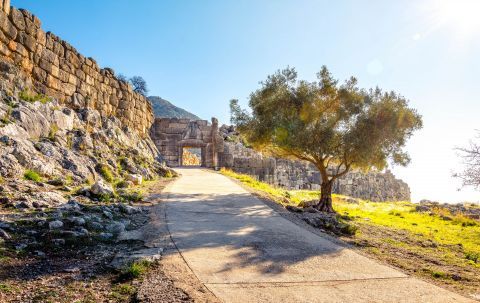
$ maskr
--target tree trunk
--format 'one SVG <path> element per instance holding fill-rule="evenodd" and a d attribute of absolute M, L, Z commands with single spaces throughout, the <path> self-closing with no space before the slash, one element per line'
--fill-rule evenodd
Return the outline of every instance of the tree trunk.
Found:
<path fill-rule="evenodd" d="M 316 207 L 319 211 L 331 213 L 335 212 L 332 205 L 332 192 L 333 180 L 328 181 L 322 182 L 321 187 L 321 194 L 319 203 Z"/>

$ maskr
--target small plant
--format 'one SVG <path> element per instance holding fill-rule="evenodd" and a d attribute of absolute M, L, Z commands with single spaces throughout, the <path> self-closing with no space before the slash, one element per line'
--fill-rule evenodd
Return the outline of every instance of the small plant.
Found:
<path fill-rule="evenodd" d="M 465 259 L 471 261 L 476 264 L 480 262 L 480 252 L 468 252 L 466 253 L 465 254 Z"/>
<path fill-rule="evenodd" d="M 55 141 L 55 137 L 59 129 L 57 125 L 56 124 L 52 124 L 50 128 L 49 134 L 48 135 L 48 139 L 53 142 Z"/>
<path fill-rule="evenodd" d="M 8 107 L 7 110 L 2 118 L 0 118 L 0 122 L 5 125 L 6 125 L 12 122 L 10 119 L 11 118 L 12 108 L 10 107 Z"/>
<path fill-rule="evenodd" d="M 51 98 L 47 96 L 42 94 L 38 94 L 34 93 L 29 90 L 24 90 L 20 92 L 19 97 L 22 100 L 32 103 L 37 101 L 43 103 L 41 104 L 45 104 L 52 101 L 52 99 Z"/>
<path fill-rule="evenodd" d="M 113 173 L 107 165 L 103 164 L 101 166 L 100 164 L 99 171 L 100 175 L 108 182 L 110 183 L 114 181 L 114 177 Z"/>
<path fill-rule="evenodd" d="M 165 178 L 173 178 L 173 173 L 169 170 L 167 170 L 165 174 Z"/>
<path fill-rule="evenodd" d="M 121 180 L 119 181 L 115 184 L 116 189 L 117 188 L 128 188 L 129 185 L 127 181 L 123 180 Z"/>
<path fill-rule="evenodd" d="M 30 180 L 36 182 L 41 182 L 42 180 L 40 174 L 33 170 L 26 170 L 24 174 L 24 179 L 26 180 Z"/>
<path fill-rule="evenodd" d="M 144 274 L 152 264 L 152 262 L 146 260 L 142 260 L 142 261 L 132 263 L 125 268 L 124 268 L 120 274 L 119 279 L 121 281 L 125 281 L 132 280 L 138 278 Z"/>
<path fill-rule="evenodd" d="M 3 184 L 5 182 L 4 178 L 0 175 L 0 184 Z"/>
<path fill-rule="evenodd" d="M 139 202 L 143 200 L 144 198 L 144 196 L 142 192 L 138 191 L 133 191 L 121 195 L 121 198 L 126 201 L 133 202 Z"/>

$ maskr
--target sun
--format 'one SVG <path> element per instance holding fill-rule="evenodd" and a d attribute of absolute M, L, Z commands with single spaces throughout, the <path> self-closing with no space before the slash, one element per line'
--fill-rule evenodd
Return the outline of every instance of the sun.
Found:
<path fill-rule="evenodd" d="M 440 27 L 447 27 L 456 33 L 463 36 L 470 36 L 474 34 L 480 33 L 480 0 L 432 0 L 429 4 L 429 8 L 432 12 L 436 25 Z"/>

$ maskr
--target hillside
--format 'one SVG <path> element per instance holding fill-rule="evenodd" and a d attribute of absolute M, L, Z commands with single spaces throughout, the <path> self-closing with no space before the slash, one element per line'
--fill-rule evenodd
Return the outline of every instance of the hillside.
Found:
<path fill-rule="evenodd" d="M 185 110 L 174 105 L 170 102 L 157 96 L 151 96 L 147 98 L 151 102 L 154 111 L 155 117 L 179 118 L 184 118 L 192 120 L 200 120 L 199 117 Z"/>

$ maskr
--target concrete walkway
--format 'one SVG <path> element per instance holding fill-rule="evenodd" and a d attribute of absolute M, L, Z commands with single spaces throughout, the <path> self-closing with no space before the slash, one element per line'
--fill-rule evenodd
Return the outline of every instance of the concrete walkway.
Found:
<path fill-rule="evenodd" d="M 315 234 L 285 219 L 230 179 L 219 174 L 200 169 L 177 169 L 183 176 L 167 187 L 167 221 L 172 238 L 188 265 L 201 282 L 221 300 L 225 302 L 435 302 L 475 302 L 458 295 L 422 281 L 409 277 L 397 270 L 380 264 Z"/>

